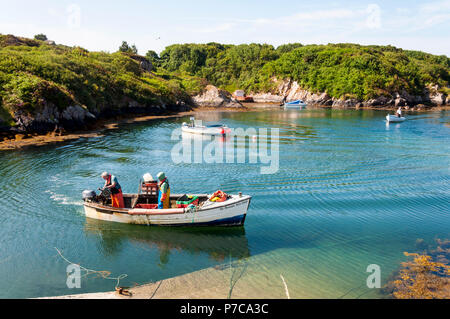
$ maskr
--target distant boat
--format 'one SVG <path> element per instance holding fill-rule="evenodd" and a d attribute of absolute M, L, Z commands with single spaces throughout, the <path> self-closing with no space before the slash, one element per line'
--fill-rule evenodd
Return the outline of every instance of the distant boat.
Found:
<path fill-rule="evenodd" d="M 294 100 L 296 101 L 286 102 L 285 101 L 284 105 L 283 105 L 285 109 L 300 109 L 307 106 L 307 105 L 304 101 L 300 100 Z"/>
<path fill-rule="evenodd" d="M 406 120 L 406 118 L 404 117 L 398 117 L 395 115 L 387 115 L 386 118 L 387 122 L 402 122 Z"/>
<path fill-rule="evenodd" d="M 190 124 L 185 122 L 182 125 L 182 132 L 187 133 L 195 134 L 210 135 L 218 135 L 223 136 L 227 135 L 231 133 L 231 129 L 225 125 L 220 123 L 208 123 L 204 125 L 201 124 L 201 121 L 196 121 L 192 116 Z"/>
<path fill-rule="evenodd" d="M 232 95 L 234 99 L 240 102 L 254 102 L 253 98 L 250 96 L 246 96 L 245 92 L 242 90 L 236 90 Z"/>

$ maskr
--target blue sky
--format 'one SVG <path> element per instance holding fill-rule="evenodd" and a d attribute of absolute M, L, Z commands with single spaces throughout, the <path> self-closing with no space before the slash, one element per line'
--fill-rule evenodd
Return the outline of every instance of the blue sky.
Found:
<path fill-rule="evenodd" d="M 116 51 L 123 40 L 136 44 L 140 54 L 145 54 L 150 49 L 160 52 L 168 45 L 175 43 L 198 43 L 215 42 L 236 44 L 247 43 L 268 43 L 275 46 L 285 43 L 299 42 L 309 44 L 349 42 L 364 44 L 392 45 L 406 49 L 412 49 L 450 56 L 450 0 L 414 1 L 308 1 L 280 0 L 204 1 L 200 0 L 180 1 L 139 1 L 135 0 L 121 1 L 58 1 L 54 0 L 26 1 L 19 0 L 9 1 L 0 0 L 0 33 L 31 37 L 38 33 L 44 33 L 51 39 L 62 44 L 82 46 L 90 50 Z"/>

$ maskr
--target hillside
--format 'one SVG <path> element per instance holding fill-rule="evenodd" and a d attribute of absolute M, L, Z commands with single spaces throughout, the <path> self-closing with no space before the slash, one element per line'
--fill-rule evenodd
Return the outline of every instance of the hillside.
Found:
<path fill-rule="evenodd" d="M 51 41 L 43 41 L 0 34 L 0 131 L 10 131 L 45 132 L 59 128 L 78 129 L 96 120 L 122 114 L 157 114 L 184 110 L 188 105 L 224 107 L 241 106 L 232 101 L 229 93 L 237 89 L 243 89 L 254 95 L 255 100 L 261 102 L 279 102 L 285 99 L 303 99 L 312 104 L 330 105 L 334 107 L 414 105 L 418 104 L 439 105 L 449 103 L 450 61 L 449 57 L 399 49 L 391 46 L 365 46 L 353 44 L 303 45 L 298 43 L 283 45 L 276 48 L 267 44 L 226 45 L 217 43 L 199 44 L 177 44 L 169 46 L 158 56 L 154 51 L 149 51 L 146 57 L 131 53 L 90 52 L 82 48 L 56 45 Z"/>
<path fill-rule="evenodd" d="M 42 41 L 16 37 L 11 35 L 0 35 L 0 128 L 14 126 L 22 130 L 31 131 L 46 131 L 54 129 L 57 125 L 66 128 L 76 128 L 92 119 L 124 113 L 159 113 L 171 110 L 178 110 L 189 101 L 190 96 L 200 92 L 203 86 L 200 79 L 185 75 L 181 77 L 162 71 L 153 73 L 151 63 L 143 57 L 134 54 L 95 52 L 91 52 L 79 47 L 69 47 Z"/>
<path fill-rule="evenodd" d="M 411 103 L 417 102 L 431 102 L 426 94 L 441 94 L 440 98 L 447 96 L 449 92 L 450 72 L 450 59 L 445 56 L 437 56 L 423 52 L 403 50 L 390 46 L 366 46 L 351 44 L 308 45 L 294 44 L 284 45 L 277 48 L 267 44 L 233 45 L 225 45 L 214 43 L 207 44 L 186 44 L 169 46 L 163 51 L 157 64 L 170 71 L 182 71 L 205 78 L 213 84 L 231 91 L 240 88 L 253 93 L 264 92 L 276 92 L 279 82 L 273 79 L 296 81 L 299 87 L 314 93 L 326 93 L 331 97 L 337 99 L 354 99 L 360 101 L 365 101 L 383 96 L 390 97 L 402 96 Z"/>

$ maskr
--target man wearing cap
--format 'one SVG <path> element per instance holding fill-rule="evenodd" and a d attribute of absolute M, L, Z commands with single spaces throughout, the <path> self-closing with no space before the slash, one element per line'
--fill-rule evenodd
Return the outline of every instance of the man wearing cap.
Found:
<path fill-rule="evenodd" d="M 157 176 L 158 180 L 158 187 L 159 191 L 158 198 L 158 209 L 168 209 L 170 205 L 170 188 L 169 183 L 166 177 L 164 172 L 160 172 Z"/>
<path fill-rule="evenodd" d="M 111 195 L 112 207 L 120 208 L 124 208 L 124 202 L 121 187 L 116 177 L 107 172 L 103 172 L 101 176 L 105 180 L 105 184 L 103 188 L 109 188 L 111 191 Z"/>

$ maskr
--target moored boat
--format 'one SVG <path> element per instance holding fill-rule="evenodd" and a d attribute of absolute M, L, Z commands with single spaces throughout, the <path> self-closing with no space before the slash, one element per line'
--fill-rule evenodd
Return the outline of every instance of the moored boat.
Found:
<path fill-rule="evenodd" d="M 295 100 L 297 101 L 285 102 L 283 105 L 285 109 L 297 109 L 302 108 L 307 106 L 307 105 L 304 101 L 300 100 Z"/>
<path fill-rule="evenodd" d="M 189 124 L 185 122 L 182 125 L 182 132 L 187 133 L 193 134 L 214 135 L 218 135 L 223 136 L 229 134 L 231 131 L 231 129 L 225 125 L 220 123 L 208 123 L 204 125 L 201 124 L 201 121 L 195 121 L 194 118 L 191 118 L 191 122 Z"/>
<path fill-rule="evenodd" d="M 237 195 L 227 195 L 226 200 L 220 202 L 211 200 L 212 195 L 204 194 L 197 194 L 189 195 L 189 198 L 195 198 L 194 204 L 184 205 L 177 203 L 179 199 L 186 195 L 170 195 L 170 208 L 166 209 L 157 209 L 157 197 L 156 193 L 150 194 L 123 194 L 125 208 L 120 208 L 112 207 L 110 201 L 107 196 L 96 195 L 94 191 L 83 191 L 84 210 L 86 217 L 100 220 L 123 223 L 162 226 L 236 226 L 244 224 L 248 208 L 251 200 L 251 196 L 239 194 Z"/>
<path fill-rule="evenodd" d="M 386 117 L 387 122 L 402 122 L 406 120 L 406 118 L 404 117 L 398 117 L 395 115 L 389 115 L 389 113 Z"/>

